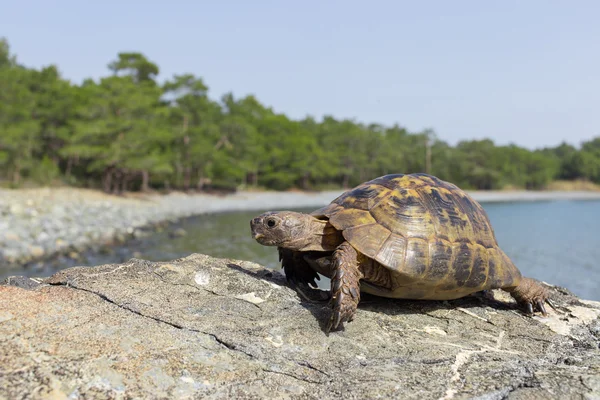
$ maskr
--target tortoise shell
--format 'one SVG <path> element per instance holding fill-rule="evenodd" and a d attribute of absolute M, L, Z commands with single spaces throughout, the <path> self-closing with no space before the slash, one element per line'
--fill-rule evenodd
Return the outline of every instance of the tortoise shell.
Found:
<path fill-rule="evenodd" d="M 499 247 L 487 214 L 480 204 L 455 185 L 427 174 L 426 173 L 386 175 L 364 183 L 344 193 L 326 206 L 311 213 L 315 217 L 328 220 L 356 250 L 390 270 L 395 279 L 393 291 L 400 287 L 413 286 L 414 290 L 399 297 L 442 299 L 453 298 L 484 289 L 513 287 L 519 284 L 521 274 L 508 257 Z"/>

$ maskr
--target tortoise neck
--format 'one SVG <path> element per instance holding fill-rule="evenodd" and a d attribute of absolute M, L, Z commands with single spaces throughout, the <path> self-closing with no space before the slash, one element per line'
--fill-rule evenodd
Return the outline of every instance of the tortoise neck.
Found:
<path fill-rule="evenodd" d="M 295 240 L 291 245 L 299 251 L 334 251 L 344 240 L 344 239 L 340 231 L 335 228 L 326 220 L 320 220 L 311 216 L 306 222 L 304 235 L 298 235 L 299 239 Z"/>

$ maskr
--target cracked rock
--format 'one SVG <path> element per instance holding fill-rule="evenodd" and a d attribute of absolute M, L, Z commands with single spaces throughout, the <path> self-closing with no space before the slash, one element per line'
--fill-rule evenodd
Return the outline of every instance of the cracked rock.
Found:
<path fill-rule="evenodd" d="M 524 316 L 499 291 L 446 302 L 390 300 L 364 295 L 354 320 L 344 330 L 325 335 L 324 328 L 329 316 L 327 301 L 308 300 L 288 287 L 282 274 L 246 261 L 220 259 L 198 254 L 168 262 L 151 262 L 135 259 L 123 264 L 68 268 L 46 279 L 8 278 L 0 288 L 0 398 L 14 399 L 71 398 L 118 399 L 132 398 L 351 399 L 378 398 L 429 399 L 600 398 L 600 350 L 598 344 L 600 303 L 581 300 L 556 288 L 550 288 L 555 308 L 549 308 L 549 318 Z"/>

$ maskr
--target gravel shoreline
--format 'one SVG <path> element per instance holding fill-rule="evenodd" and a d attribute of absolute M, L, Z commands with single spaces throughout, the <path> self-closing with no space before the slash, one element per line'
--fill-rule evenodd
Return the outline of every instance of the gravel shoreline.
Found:
<path fill-rule="evenodd" d="M 84 251 L 94 246 L 108 245 L 144 234 L 144 228 L 163 222 L 172 222 L 178 219 L 200 214 L 228 211 L 281 209 L 307 207 L 318 207 L 327 204 L 343 191 L 330 191 L 314 193 L 294 192 L 241 192 L 222 196 L 203 194 L 172 193 L 167 195 L 133 195 L 125 197 L 110 196 L 97 191 L 71 188 L 42 189 L 0 190 L 0 270 L 12 265 L 18 265 L 59 254 Z M 600 192 L 541 192 L 509 191 L 503 192 L 469 192 L 475 199 L 482 202 L 541 201 L 556 200 L 600 200 Z"/>

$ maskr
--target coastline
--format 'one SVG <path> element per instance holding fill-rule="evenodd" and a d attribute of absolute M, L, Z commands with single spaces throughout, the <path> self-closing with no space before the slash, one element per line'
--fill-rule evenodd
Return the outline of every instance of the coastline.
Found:
<path fill-rule="evenodd" d="M 148 227 L 163 223 L 174 222 L 182 218 L 211 213 L 252 210 L 260 211 L 323 206 L 341 194 L 344 190 L 316 192 L 257 192 L 243 191 L 232 194 L 222 195 L 174 192 L 169 194 L 129 194 L 125 196 L 113 196 L 94 190 L 70 188 L 0 189 L 0 271 L 16 265 L 47 258 L 59 254 L 79 253 L 95 246 L 104 246 L 125 241 L 129 238 L 143 236 Z M 475 200 L 483 203 L 500 202 L 550 201 L 571 200 L 600 200 L 600 191 L 468 191 Z"/>

